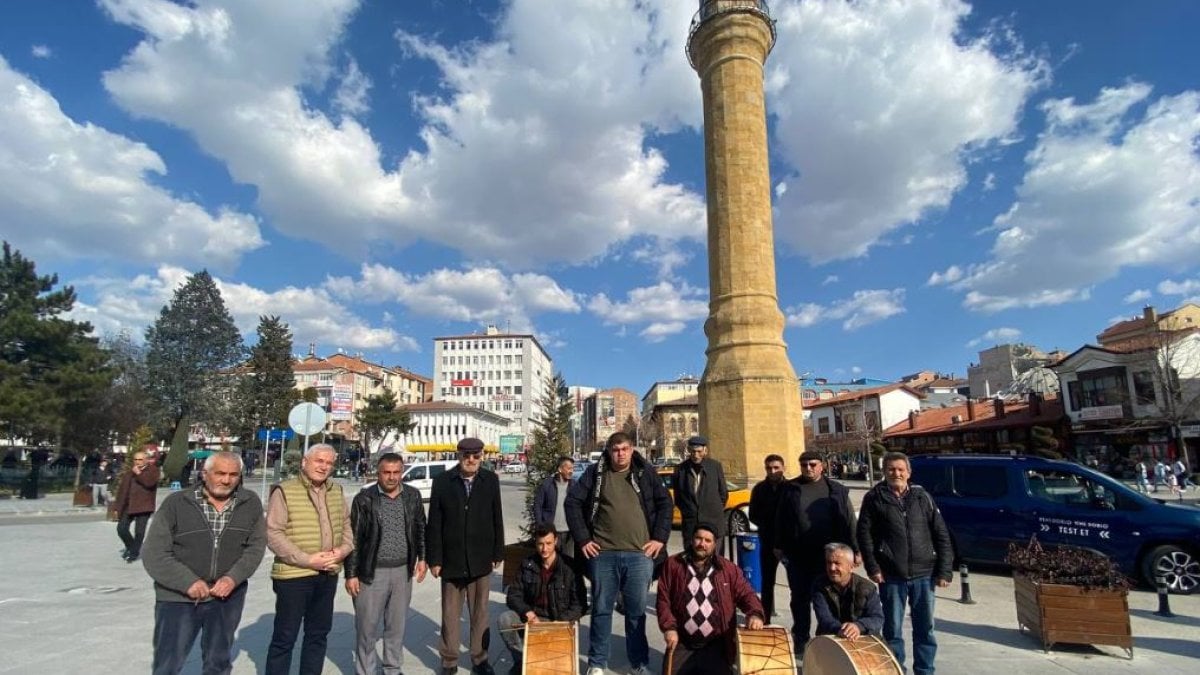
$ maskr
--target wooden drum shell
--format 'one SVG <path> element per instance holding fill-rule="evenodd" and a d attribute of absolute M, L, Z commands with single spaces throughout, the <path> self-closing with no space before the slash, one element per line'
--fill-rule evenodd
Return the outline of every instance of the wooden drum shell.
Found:
<path fill-rule="evenodd" d="M 551 622 L 544 621 L 525 625 L 522 675 L 579 675 L 578 642 L 578 626 L 572 622 Z"/>
<path fill-rule="evenodd" d="M 777 626 L 766 626 L 758 631 L 740 627 L 736 629 L 737 637 L 737 656 L 740 675 L 794 675 L 796 671 L 792 641 L 790 633 L 787 629 Z"/>
<path fill-rule="evenodd" d="M 804 650 L 804 675 L 900 675 L 904 672 L 885 642 L 876 636 L 865 636 L 852 640 L 829 635 L 822 635 L 811 639 Z"/>

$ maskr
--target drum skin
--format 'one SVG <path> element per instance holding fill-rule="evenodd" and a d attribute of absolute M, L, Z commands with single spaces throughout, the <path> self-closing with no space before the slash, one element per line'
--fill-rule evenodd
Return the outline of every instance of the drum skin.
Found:
<path fill-rule="evenodd" d="M 804 675 L 902 675 L 903 671 L 885 642 L 876 636 L 863 636 L 853 640 L 823 634 L 810 640 L 804 651 Z"/>

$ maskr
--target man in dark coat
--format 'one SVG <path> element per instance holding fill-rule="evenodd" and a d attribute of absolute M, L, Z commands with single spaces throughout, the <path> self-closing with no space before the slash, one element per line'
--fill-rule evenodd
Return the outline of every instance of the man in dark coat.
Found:
<path fill-rule="evenodd" d="M 459 465 L 435 478 L 432 485 L 427 533 L 427 559 L 432 576 L 441 579 L 441 640 L 440 647 L 443 675 L 457 672 L 460 640 L 459 628 L 462 604 L 466 600 L 470 617 L 470 652 L 473 674 L 492 675 L 494 671 L 487 660 L 489 575 L 504 559 L 504 533 L 499 480 L 495 473 L 481 467 L 484 443 L 478 438 L 466 438 L 458 443 Z"/>
<path fill-rule="evenodd" d="M 825 574 L 824 546 L 838 541 L 855 548 L 855 518 L 847 487 L 824 476 L 824 464 L 820 453 L 809 451 L 800 456 L 801 475 L 789 482 L 781 495 L 775 521 L 775 544 L 777 553 L 785 562 L 791 596 L 790 608 L 793 616 L 793 643 L 795 649 L 802 650 L 810 637 L 811 623 L 811 594 L 814 581 Z"/>
<path fill-rule="evenodd" d="M 934 587 L 948 587 L 952 577 L 953 548 L 947 528 L 931 496 L 919 486 L 908 483 L 911 470 L 907 456 L 899 452 L 884 454 L 883 465 L 885 479 L 872 488 L 864 497 L 857 527 L 858 542 L 867 573 L 880 587 L 884 612 L 884 637 L 899 663 L 904 667 L 905 653 L 902 629 L 906 606 L 910 606 L 913 626 L 913 672 L 917 675 L 933 674 L 937 645 L 934 635 Z"/>
<path fill-rule="evenodd" d="M 724 511 L 728 496 L 728 488 L 721 463 L 708 457 L 708 440 L 700 436 L 692 436 L 687 443 L 688 459 L 676 466 L 674 481 L 674 501 L 681 514 L 681 531 L 685 549 L 690 546 L 694 529 L 699 522 L 708 522 L 719 529 L 716 533 L 718 544 L 727 534 Z"/>
<path fill-rule="evenodd" d="M 122 557 L 130 564 L 139 558 L 147 524 L 156 507 L 156 494 L 160 473 L 159 469 L 145 450 L 138 450 L 133 453 L 131 469 L 121 478 L 115 499 L 115 509 L 118 515 L 117 533 L 126 547 Z M 135 535 L 130 533 L 130 524 L 135 525 Z"/>
<path fill-rule="evenodd" d="M 569 557 L 574 557 L 574 543 L 567 524 L 565 509 L 565 498 L 574 484 L 573 473 L 574 462 L 571 457 L 563 456 L 557 459 L 556 471 L 540 484 L 535 495 L 534 524 L 544 523 L 552 525 L 556 529 L 559 552 Z"/>
<path fill-rule="evenodd" d="M 774 596 L 779 560 L 775 553 L 776 545 L 774 531 L 776 514 L 780 497 L 786 484 L 784 473 L 785 461 L 780 455 L 772 454 L 764 458 L 765 479 L 754 486 L 752 490 L 749 505 L 749 520 L 758 527 L 759 545 L 758 549 L 762 574 L 762 592 L 761 597 L 767 621 L 774 615 Z"/>

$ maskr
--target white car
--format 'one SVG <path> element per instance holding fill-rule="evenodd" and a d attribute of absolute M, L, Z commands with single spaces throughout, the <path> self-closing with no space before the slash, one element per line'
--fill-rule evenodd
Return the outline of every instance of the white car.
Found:
<path fill-rule="evenodd" d="M 524 473 L 526 469 L 525 464 L 519 462 L 515 462 L 505 465 L 504 469 L 503 469 L 505 473 L 516 474 Z"/>
<path fill-rule="evenodd" d="M 432 484 L 434 478 L 444 472 L 458 465 L 457 461 L 449 460 L 446 461 L 416 462 L 407 466 L 402 476 L 402 481 L 418 490 L 423 501 L 430 501 Z"/>

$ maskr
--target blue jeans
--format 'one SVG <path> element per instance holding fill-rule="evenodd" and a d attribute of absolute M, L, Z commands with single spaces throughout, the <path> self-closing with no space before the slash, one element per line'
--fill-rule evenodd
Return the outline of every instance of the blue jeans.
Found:
<path fill-rule="evenodd" d="M 587 561 L 592 580 L 592 610 L 588 654 L 588 667 L 606 668 L 609 656 L 613 609 L 618 592 L 623 595 L 627 654 L 632 668 L 648 667 L 649 649 L 646 635 L 645 616 L 649 584 L 652 578 L 654 562 L 639 551 L 603 551 L 596 557 Z"/>
<path fill-rule="evenodd" d="M 197 634 L 201 634 L 202 675 L 226 675 L 232 671 L 232 648 L 235 634 L 241 619 L 248 584 L 242 583 L 224 600 L 215 599 L 199 603 L 157 601 L 155 607 L 154 650 L 152 671 L 154 675 L 174 675 L 180 672 L 192 648 Z"/>
<path fill-rule="evenodd" d="M 905 649 L 902 631 L 906 605 L 911 607 L 913 642 L 913 672 L 917 675 L 931 675 L 935 672 L 934 663 L 937 647 L 934 631 L 934 602 L 935 598 L 933 582 L 929 576 L 914 579 L 893 581 L 887 580 L 879 587 L 884 613 L 883 636 L 901 666 L 905 665 Z"/>

